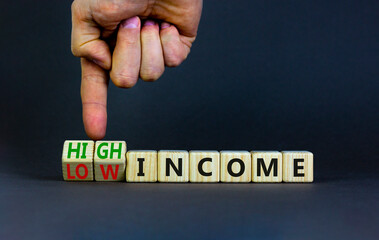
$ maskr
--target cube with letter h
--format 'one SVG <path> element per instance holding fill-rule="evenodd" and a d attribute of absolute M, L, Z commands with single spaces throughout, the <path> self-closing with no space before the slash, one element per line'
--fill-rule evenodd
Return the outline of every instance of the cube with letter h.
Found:
<path fill-rule="evenodd" d="M 94 141 L 78 141 L 66 140 L 64 144 L 62 156 L 62 168 L 64 180 L 69 181 L 93 181 L 93 161 Z"/>
<path fill-rule="evenodd" d="M 97 141 L 95 149 L 94 165 L 95 179 L 97 181 L 125 181 L 126 152 L 126 141 Z"/>

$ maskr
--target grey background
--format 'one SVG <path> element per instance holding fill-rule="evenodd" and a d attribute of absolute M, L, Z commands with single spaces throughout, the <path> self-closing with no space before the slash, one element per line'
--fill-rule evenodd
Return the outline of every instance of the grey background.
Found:
<path fill-rule="evenodd" d="M 62 181 L 60 160 L 64 139 L 87 139 L 82 125 L 80 94 L 80 61 L 72 56 L 70 50 L 70 1 L 0 1 L 1 56 L 0 107 L 0 239 L 152 239 L 192 239 L 196 238 L 219 239 L 375 239 L 379 237 L 378 226 L 378 113 L 379 3 L 374 1 L 251 1 L 205 0 L 198 38 L 187 61 L 179 68 L 167 69 L 163 77 L 154 83 L 139 82 L 132 90 L 117 89 L 111 83 L 108 104 L 108 130 L 106 139 L 127 141 L 129 149 L 285 150 L 300 149 L 312 151 L 315 156 L 315 184 L 138 184 L 116 183 L 68 183 Z"/>

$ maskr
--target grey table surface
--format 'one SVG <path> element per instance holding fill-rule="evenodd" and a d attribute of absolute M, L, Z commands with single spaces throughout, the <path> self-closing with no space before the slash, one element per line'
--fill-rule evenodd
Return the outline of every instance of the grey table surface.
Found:
<path fill-rule="evenodd" d="M 378 239 L 379 207 L 379 182 L 377 177 L 316 179 L 312 184 L 227 184 L 223 183 L 205 184 L 184 183 L 178 184 L 148 183 L 134 183 L 64 182 L 60 175 L 52 176 L 22 176 L 1 172 L 0 177 L 0 239 Z"/>

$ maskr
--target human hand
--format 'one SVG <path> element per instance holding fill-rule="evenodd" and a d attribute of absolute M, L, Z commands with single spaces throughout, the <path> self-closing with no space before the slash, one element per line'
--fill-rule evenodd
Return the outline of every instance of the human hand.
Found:
<path fill-rule="evenodd" d="M 160 77 L 164 70 L 164 66 L 173 67 L 180 65 L 183 60 L 185 60 L 196 37 L 198 25 L 200 20 L 202 5 L 202 0 L 75 0 L 72 5 L 72 51 L 74 55 L 81 58 L 82 75 L 81 92 L 83 111 L 83 122 L 88 136 L 95 140 L 101 139 L 105 136 L 107 120 L 106 106 L 107 102 L 107 91 L 109 75 L 115 85 L 122 88 L 129 88 L 135 85 L 139 77 L 145 81 L 154 81 Z"/>

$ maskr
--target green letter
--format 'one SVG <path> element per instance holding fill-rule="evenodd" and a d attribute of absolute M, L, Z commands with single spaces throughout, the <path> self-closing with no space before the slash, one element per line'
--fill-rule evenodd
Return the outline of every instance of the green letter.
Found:
<path fill-rule="evenodd" d="M 72 142 L 70 142 L 69 145 L 68 149 L 68 153 L 67 158 L 71 158 L 71 153 L 74 152 L 76 153 L 76 158 L 79 158 L 80 147 L 81 143 L 79 141 L 77 144 L 77 148 L 75 149 L 72 148 Z"/>
<path fill-rule="evenodd" d="M 118 153 L 118 159 L 122 158 L 121 157 L 122 143 L 119 143 L 119 147 L 118 149 L 114 149 L 114 143 L 111 143 L 110 158 L 113 158 L 113 153 Z"/>
<path fill-rule="evenodd" d="M 98 157 L 101 159 L 106 159 L 108 155 L 108 149 L 106 149 L 103 151 L 104 155 L 101 154 L 101 148 L 104 146 L 108 147 L 108 143 L 104 142 L 102 143 L 98 146 L 97 153 Z"/>
<path fill-rule="evenodd" d="M 86 148 L 88 144 L 89 143 L 82 143 L 83 147 L 83 149 L 81 158 L 84 159 L 86 158 Z"/>

